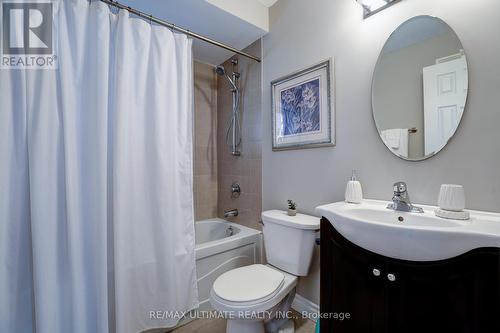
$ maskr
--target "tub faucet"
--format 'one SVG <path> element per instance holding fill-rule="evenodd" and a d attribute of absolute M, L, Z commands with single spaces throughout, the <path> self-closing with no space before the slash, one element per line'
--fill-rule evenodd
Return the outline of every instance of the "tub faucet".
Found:
<path fill-rule="evenodd" d="M 422 208 L 414 206 L 411 204 L 409 195 L 407 189 L 407 184 L 404 182 L 396 182 L 393 186 L 394 192 L 392 200 L 393 202 L 388 205 L 387 208 L 397 211 L 409 212 L 420 213 L 424 212 Z"/>
<path fill-rule="evenodd" d="M 224 218 L 233 217 L 239 216 L 238 215 L 239 213 L 237 209 L 232 209 L 230 210 L 225 210 L 224 213 Z"/>

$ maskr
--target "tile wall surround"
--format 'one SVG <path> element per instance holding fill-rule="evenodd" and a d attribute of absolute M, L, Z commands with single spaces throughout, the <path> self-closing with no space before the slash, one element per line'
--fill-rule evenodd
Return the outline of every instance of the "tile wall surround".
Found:
<path fill-rule="evenodd" d="M 241 91 L 240 108 L 242 131 L 241 157 L 231 156 L 230 151 L 225 142 L 225 132 L 232 110 L 232 96 L 228 82 L 216 75 L 212 65 L 195 62 L 194 69 L 195 144 L 194 169 L 194 189 L 195 221 L 217 217 L 223 217 L 225 209 L 239 209 L 239 216 L 228 220 L 256 229 L 260 229 L 259 219 L 262 208 L 261 181 L 262 176 L 261 157 L 262 138 L 261 113 L 261 64 L 249 59 L 241 57 L 236 57 L 240 61 L 236 69 L 241 75 L 239 86 Z M 244 50 L 252 54 L 261 55 L 261 41 L 257 41 Z M 231 186 L 235 182 L 239 183 L 242 190 L 240 198 L 232 198 L 230 190 Z M 226 70 L 230 75 L 232 69 L 231 58 L 224 63 Z"/>
<path fill-rule="evenodd" d="M 224 210 L 237 208 L 240 215 L 229 220 L 256 229 L 260 229 L 259 219 L 262 208 L 262 197 L 261 193 L 262 183 L 261 148 L 262 144 L 261 105 L 261 64 L 243 57 L 237 57 L 239 62 L 237 69 L 241 74 L 239 82 L 242 95 L 240 105 L 242 132 L 241 156 L 237 157 L 231 155 L 229 147 L 225 144 L 225 130 L 232 111 L 232 96 L 228 82 L 219 77 L 217 95 L 218 117 L 217 163 L 218 171 L 218 216 L 223 218 Z M 257 41 L 244 50 L 249 53 L 259 55 L 261 54 L 261 42 Z M 239 198 L 232 198 L 230 189 L 233 182 L 239 182 L 242 192 Z M 230 59 L 223 64 L 229 74 L 233 71 Z"/>
<path fill-rule="evenodd" d="M 194 194 L 195 216 L 195 221 L 217 217 L 218 204 L 217 200 L 218 196 L 217 161 L 217 78 L 211 65 L 195 62 L 194 67 L 194 110 L 195 142 L 194 171 Z"/>

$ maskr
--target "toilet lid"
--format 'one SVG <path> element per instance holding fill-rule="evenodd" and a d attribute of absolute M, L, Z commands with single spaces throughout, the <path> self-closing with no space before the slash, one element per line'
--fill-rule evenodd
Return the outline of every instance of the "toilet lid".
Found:
<path fill-rule="evenodd" d="M 233 269 L 223 274 L 216 279 L 213 286 L 213 290 L 219 297 L 232 302 L 249 302 L 264 298 L 277 291 L 282 286 L 285 277 L 283 273 L 264 265 L 258 264 Z"/>

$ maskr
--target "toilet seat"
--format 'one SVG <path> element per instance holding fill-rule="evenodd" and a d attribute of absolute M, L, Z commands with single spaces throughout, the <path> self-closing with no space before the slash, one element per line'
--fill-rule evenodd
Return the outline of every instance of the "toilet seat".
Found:
<path fill-rule="evenodd" d="M 264 302 L 268 299 L 274 297 L 283 285 L 286 276 L 281 272 L 268 266 L 259 264 L 255 264 L 234 269 L 223 274 L 214 282 L 213 287 L 214 294 L 219 298 L 227 302 L 250 305 Z"/>
<path fill-rule="evenodd" d="M 241 267 L 256 272 L 260 272 L 263 270 L 268 273 L 271 271 L 277 272 L 283 276 L 283 280 L 276 289 L 267 295 L 261 298 L 253 297 L 248 297 L 255 299 L 248 301 L 228 301 L 221 296 L 230 297 L 218 288 L 214 287 L 222 283 L 227 279 L 219 280 L 225 274 L 227 278 L 235 275 L 228 274 L 240 268 L 224 273 L 215 281 L 210 293 L 210 301 L 215 310 L 225 312 L 238 311 L 252 311 L 257 312 L 269 310 L 278 304 L 296 287 L 298 279 L 296 276 L 282 271 L 269 265 L 252 265 Z M 236 280 L 232 282 L 235 290 L 245 289 L 245 286 L 241 284 L 240 280 Z M 252 275 L 256 280 L 261 281 L 262 277 Z M 215 289 L 218 289 L 222 295 L 218 294 Z M 239 272 L 245 272 L 245 270 Z"/>

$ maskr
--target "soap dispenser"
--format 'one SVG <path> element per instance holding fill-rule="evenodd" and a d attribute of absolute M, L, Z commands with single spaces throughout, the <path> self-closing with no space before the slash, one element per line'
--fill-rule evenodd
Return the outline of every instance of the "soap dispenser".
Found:
<path fill-rule="evenodd" d="M 352 172 L 351 180 L 347 183 L 345 194 L 345 200 L 347 203 L 351 203 L 358 204 L 362 202 L 363 196 L 361 183 L 356 179 L 356 173 L 354 169 Z"/>

